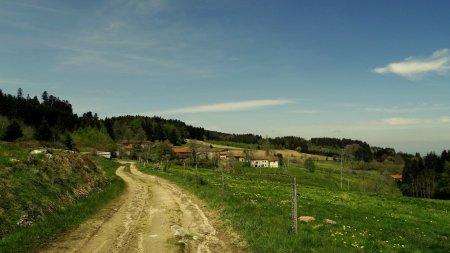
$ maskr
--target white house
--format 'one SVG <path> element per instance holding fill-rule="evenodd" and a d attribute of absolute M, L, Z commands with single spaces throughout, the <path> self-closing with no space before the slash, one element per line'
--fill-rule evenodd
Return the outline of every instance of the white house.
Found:
<path fill-rule="evenodd" d="M 278 160 L 276 157 L 270 156 L 267 156 L 263 157 L 253 157 L 250 161 L 250 167 L 264 167 L 277 168 L 279 167 Z"/>
<path fill-rule="evenodd" d="M 96 151 L 96 155 L 102 157 L 109 159 L 111 159 L 111 152 L 100 151 Z"/>
<path fill-rule="evenodd" d="M 224 152 L 219 152 L 219 159 L 228 159 L 229 156 L 228 151 L 222 151 Z"/>

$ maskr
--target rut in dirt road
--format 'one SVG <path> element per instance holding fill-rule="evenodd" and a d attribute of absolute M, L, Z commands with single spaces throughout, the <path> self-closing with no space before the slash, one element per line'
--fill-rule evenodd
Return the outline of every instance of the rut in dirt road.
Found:
<path fill-rule="evenodd" d="M 154 176 L 144 174 L 137 170 L 134 164 L 130 165 L 130 170 L 126 171 L 124 165 L 115 172 L 127 182 L 127 189 L 123 196 L 118 200 L 103 209 L 94 217 L 81 225 L 75 230 L 64 235 L 60 238 L 53 242 L 40 252 L 151 252 L 233 252 L 243 252 L 231 243 L 229 237 L 218 232 L 197 203 L 193 196 L 167 181 Z"/>

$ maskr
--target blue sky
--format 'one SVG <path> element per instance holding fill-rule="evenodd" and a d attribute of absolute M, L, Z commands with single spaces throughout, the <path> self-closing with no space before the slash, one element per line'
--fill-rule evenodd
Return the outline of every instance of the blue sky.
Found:
<path fill-rule="evenodd" d="M 101 117 L 128 114 L 155 115 L 183 120 L 190 124 L 224 132 L 245 133 L 249 132 L 269 136 L 295 135 L 307 138 L 329 136 L 361 139 L 373 145 L 393 147 L 400 151 L 415 152 L 440 151 L 450 145 L 450 2 L 445 0 L 425 1 L 255 1 L 208 1 L 126 0 L 90 1 L 0 1 L 0 89 L 15 94 L 20 86 L 25 94 L 38 95 L 44 91 L 69 100 L 77 113 L 89 111 L 97 112 Z"/>

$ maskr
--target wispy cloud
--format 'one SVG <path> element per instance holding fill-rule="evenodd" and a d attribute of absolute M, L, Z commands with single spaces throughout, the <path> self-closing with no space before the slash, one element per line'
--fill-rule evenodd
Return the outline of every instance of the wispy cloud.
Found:
<path fill-rule="evenodd" d="M 433 105 L 410 106 L 406 107 L 392 106 L 394 107 L 373 107 L 365 108 L 365 110 L 369 112 L 386 113 L 414 113 L 419 112 L 438 111 L 443 110 L 448 108 L 437 104 L 433 104 Z"/>
<path fill-rule="evenodd" d="M 431 57 L 423 58 L 417 58 L 411 57 L 407 58 L 403 61 L 390 63 L 384 67 L 380 67 L 373 69 L 373 72 L 380 74 L 390 74 L 390 73 L 402 76 L 408 78 L 415 78 L 428 73 L 445 74 L 450 70 L 450 53 L 449 49 L 444 48 L 434 52 Z"/>
<path fill-rule="evenodd" d="M 29 8 L 36 11 L 42 11 L 55 13 L 60 14 L 67 14 L 67 13 L 61 10 L 56 9 L 48 7 L 43 5 L 39 5 L 28 3 L 14 1 L 10 3 L 12 3 L 18 6 Z"/>
<path fill-rule="evenodd" d="M 2 86 L 11 87 L 15 87 L 19 88 L 19 87 L 23 88 L 30 87 L 34 87 L 45 86 L 46 84 L 38 82 L 20 79 L 0 79 L 0 83 Z"/>
<path fill-rule="evenodd" d="M 159 112 L 153 114 L 160 115 L 178 114 L 189 113 L 195 113 L 218 112 L 224 112 L 237 111 L 252 110 L 260 108 L 273 106 L 277 106 L 294 103 L 294 100 L 288 99 L 267 99 L 263 100 L 253 100 L 233 102 L 202 105 L 180 108 Z"/>
<path fill-rule="evenodd" d="M 290 113 L 305 114 L 319 114 L 325 112 L 321 110 L 311 110 L 303 109 L 299 109 L 297 110 L 293 110 L 289 111 Z"/>
<path fill-rule="evenodd" d="M 388 118 L 383 120 L 382 123 L 386 125 L 395 126 L 407 126 L 416 125 L 421 123 L 421 120 L 413 118 L 406 118 L 395 117 L 391 118 Z"/>
<path fill-rule="evenodd" d="M 450 116 L 444 116 L 440 117 L 439 121 L 442 123 L 450 123 Z"/>

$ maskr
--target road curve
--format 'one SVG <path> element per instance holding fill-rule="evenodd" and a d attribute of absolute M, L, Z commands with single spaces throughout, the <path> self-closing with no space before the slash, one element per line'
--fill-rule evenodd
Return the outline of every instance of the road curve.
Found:
<path fill-rule="evenodd" d="M 199 205 L 199 201 L 189 193 L 163 179 L 154 176 L 143 174 L 132 163 L 128 172 L 123 165 L 117 170 L 116 174 L 123 178 L 127 184 L 127 188 L 125 192 L 119 199 L 114 201 L 92 218 L 84 223 L 74 230 L 63 235 L 43 248 L 39 252 L 130 252 L 195 252 L 199 253 L 214 252 L 242 252 L 241 248 L 237 247 L 232 241 L 237 241 L 228 235 L 217 231 L 213 224 Z"/>

